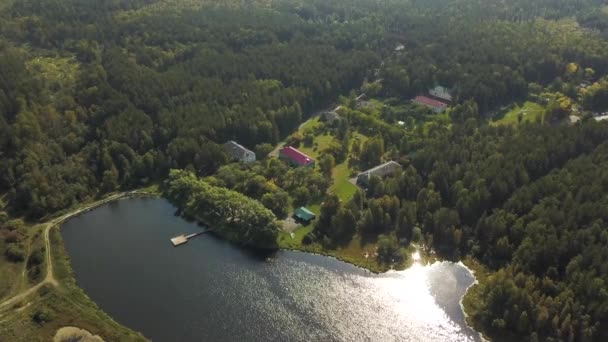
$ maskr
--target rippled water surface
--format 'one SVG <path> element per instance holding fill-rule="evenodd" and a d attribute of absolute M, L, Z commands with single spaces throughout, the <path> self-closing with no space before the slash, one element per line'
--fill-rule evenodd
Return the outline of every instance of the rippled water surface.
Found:
<path fill-rule="evenodd" d="M 174 208 L 163 199 L 129 199 L 106 205 L 67 222 L 61 231 L 78 283 L 97 304 L 119 322 L 142 333 L 154 341 L 465 341 L 478 341 L 478 335 L 465 324 L 459 300 L 475 279 L 462 265 L 444 262 L 429 266 L 415 265 L 408 270 L 377 275 L 331 258 L 292 251 L 279 251 L 270 255 L 241 249 L 210 235 L 200 236 L 175 249 L 168 239 L 180 234 L 201 231 L 200 227 L 174 216 Z"/>

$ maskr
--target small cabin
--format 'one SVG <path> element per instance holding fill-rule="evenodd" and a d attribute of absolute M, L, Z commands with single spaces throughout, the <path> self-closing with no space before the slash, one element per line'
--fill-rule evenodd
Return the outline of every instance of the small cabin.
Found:
<path fill-rule="evenodd" d="M 316 218 L 316 215 L 305 207 L 298 207 L 294 212 L 294 218 L 301 222 L 305 224 L 309 223 Z"/>

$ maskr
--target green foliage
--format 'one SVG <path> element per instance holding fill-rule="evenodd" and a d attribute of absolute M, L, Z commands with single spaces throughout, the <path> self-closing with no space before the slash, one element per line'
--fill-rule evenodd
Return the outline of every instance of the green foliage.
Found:
<path fill-rule="evenodd" d="M 329 189 L 330 174 L 369 169 L 388 159 L 403 162 L 404 172 L 384 178 L 372 177 L 367 196 L 343 182 L 334 184 L 308 241 L 334 245 L 356 237 L 378 242 L 380 262 L 392 262 L 403 241 L 424 242 L 444 256 L 454 258 L 469 254 L 483 262 L 494 274 L 479 291 L 482 300 L 472 319 L 491 336 L 508 336 L 515 340 L 608 340 L 606 329 L 606 255 L 605 212 L 606 126 L 589 121 L 568 129 L 557 125 L 572 112 L 577 100 L 587 112 L 607 109 L 608 28 L 605 5 L 601 0 L 466 0 L 390 1 L 284 0 L 268 2 L 160 1 L 25 0 L 2 2 L 0 41 L 0 195 L 10 216 L 43 217 L 99 194 L 167 178 L 170 169 L 189 169 L 197 176 L 173 171 L 164 193 L 186 214 L 208 222 L 226 237 L 246 243 L 268 245 L 276 241 L 275 214 L 284 217 L 291 197 L 295 205 L 320 203 Z M 329 158 L 320 163 L 326 176 L 307 168 L 290 168 L 273 157 L 251 165 L 229 164 L 221 143 L 231 140 L 254 147 L 260 161 L 277 142 L 291 134 L 305 117 L 359 87 L 369 95 L 385 96 L 381 104 L 357 108 L 355 96 L 343 97 L 342 121 L 326 128 L 316 120 L 286 141 L 310 150 L 311 155 L 331 154 L 338 166 L 332 170 Z M 443 116 L 420 110 L 406 101 L 438 84 L 451 88 L 454 96 L 453 108 Z M 8 244 L 5 257 L 23 261 L 24 224 L 3 217 L 0 233 Z M 483 116 L 515 101 L 522 101 L 494 127 L 484 124 Z M 353 130 L 374 138 L 359 142 Z"/>
<path fill-rule="evenodd" d="M 261 247 L 274 247 L 279 229 L 275 215 L 259 202 L 237 192 L 214 186 L 185 171 L 172 170 L 165 185 L 164 196 L 183 211 L 184 215 L 199 220 L 219 234 L 224 236 L 230 240 L 246 245 Z"/>
<path fill-rule="evenodd" d="M 333 169 L 334 169 L 335 165 L 335 160 L 333 156 L 329 154 L 324 154 L 319 159 L 318 163 L 321 171 L 324 176 L 328 178 L 331 178 Z"/>
<path fill-rule="evenodd" d="M 400 251 L 398 243 L 396 237 L 392 235 L 379 235 L 377 245 L 378 246 L 377 253 L 377 258 L 379 263 L 386 264 L 395 264 L 401 262 L 404 258 L 402 253 Z"/>
<path fill-rule="evenodd" d="M 7 260 L 14 263 L 21 262 L 25 260 L 25 252 L 23 246 L 19 244 L 12 243 L 7 246 L 5 251 L 4 253 Z"/>
<path fill-rule="evenodd" d="M 33 313 L 31 317 L 34 322 L 40 325 L 51 322 L 55 318 L 55 314 L 51 309 L 44 307 L 37 309 L 34 313 Z"/>

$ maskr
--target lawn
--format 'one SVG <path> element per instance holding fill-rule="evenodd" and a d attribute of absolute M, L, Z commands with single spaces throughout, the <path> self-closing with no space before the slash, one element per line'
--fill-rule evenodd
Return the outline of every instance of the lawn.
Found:
<path fill-rule="evenodd" d="M 299 129 L 302 133 L 306 131 L 306 130 L 313 129 L 321 125 L 321 123 L 319 120 L 319 116 L 317 116 L 305 122 Z"/>
<path fill-rule="evenodd" d="M 353 184 L 349 181 L 350 175 L 350 171 L 348 167 L 348 163 L 345 162 L 338 165 L 334 168 L 332 173 L 333 183 L 329 190 L 331 193 L 335 193 L 343 202 L 347 201 L 354 195 L 357 190 L 357 186 Z"/>
<path fill-rule="evenodd" d="M 280 232 L 278 236 L 277 241 L 278 245 L 282 248 L 289 249 L 300 249 L 302 245 L 302 240 L 307 234 L 313 230 L 314 222 L 306 226 L 301 227 L 297 229 L 293 232 L 294 236 L 293 239 L 288 233 L 284 232 Z"/>
<path fill-rule="evenodd" d="M 314 138 L 313 142 L 313 146 L 308 147 L 308 146 L 301 145 L 298 149 L 312 158 L 317 159 L 320 155 L 321 151 L 328 147 L 331 143 L 336 142 L 335 138 L 331 135 L 323 134 L 324 135 L 319 135 Z"/>
<path fill-rule="evenodd" d="M 512 109 L 505 113 L 503 117 L 491 123 L 496 126 L 503 125 L 508 125 L 513 126 L 518 124 L 519 117 L 520 113 L 523 115 L 522 122 L 535 122 L 539 117 L 542 123 L 543 119 L 544 107 L 539 104 L 534 102 L 527 101 L 521 106 L 517 105 Z"/>

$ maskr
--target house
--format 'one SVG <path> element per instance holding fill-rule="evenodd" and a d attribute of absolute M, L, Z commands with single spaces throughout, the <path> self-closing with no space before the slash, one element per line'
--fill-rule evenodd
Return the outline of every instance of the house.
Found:
<path fill-rule="evenodd" d="M 290 146 L 282 148 L 279 152 L 279 158 L 287 161 L 293 166 L 315 167 L 315 160 L 305 154 L 297 149 Z"/>
<path fill-rule="evenodd" d="M 256 161 L 256 154 L 252 151 L 239 144 L 234 141 L 228 141 L 223 145 L 226 151 L 231 157 L 233 160 L 248 163 Z"/>
<path fill-rule="evenodd" d="M 436 87 L 429 90 L 429 95 L 437 99 L 449 102 L 451 102 L 453 98 L 449 90 L 450 89 L 445 88 L 441 86 L 436 86 Z"/>
<path fill-rule="evenodd" d="M 421 105 L 425 106 L 431 109 L 437 113 L 443 112 L 448 106 L 447 104 L 437 100 L 424 96 L 417 96 L 416 98 L 412 100 L 412 102 Z"/>
<path fill-rule="evenodd" d="M 357 178 L 357 184 L 361 186 L 369 186 L 369 182 L 372 176 L 375 176 L 381 178 L 388 176 L 402 170 L 402 166 L 398 163 L 394 161 L 390 161 L 375 167 L 359 174 Z"/>
<path fill-rule="evenodd" d="M 316 215 L 305 207 L 300 207 L 295 210 L 294 213 L 293 217 L 298 220 L 304 223 L 304 224 L 308 224 L 309 223 L 316 218 Z"/>

